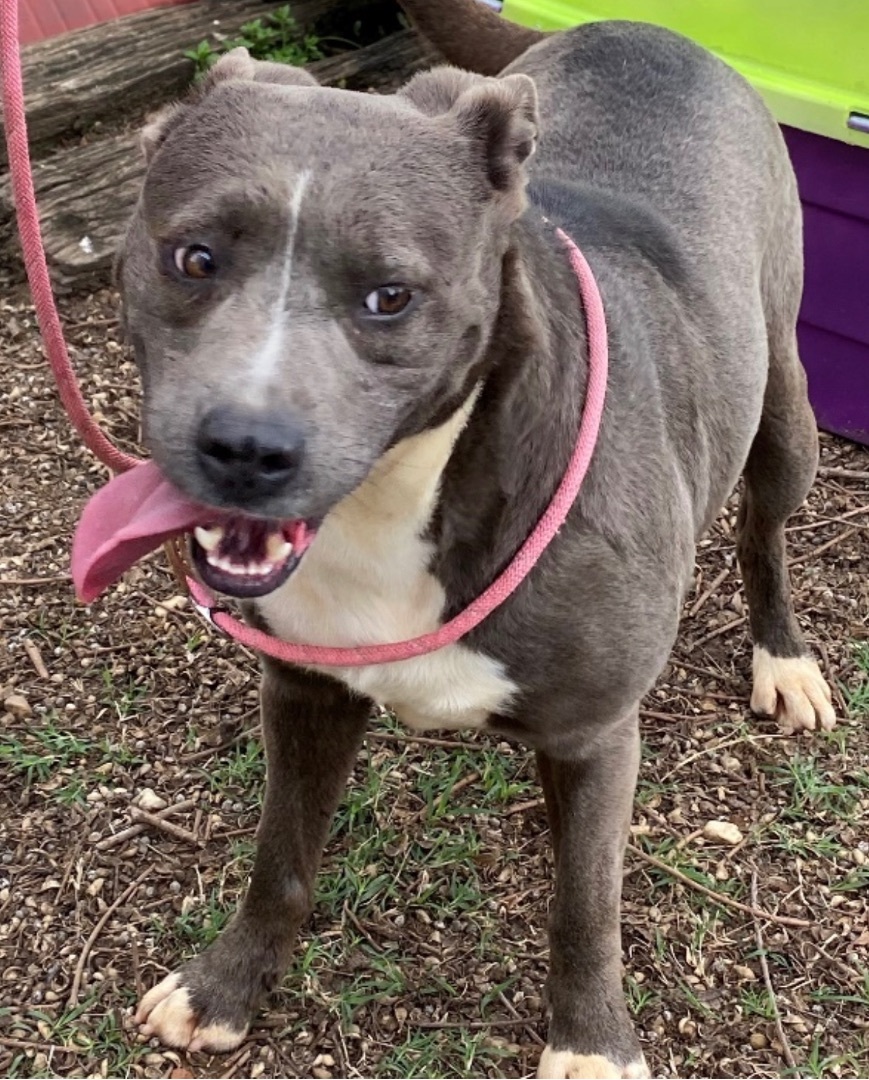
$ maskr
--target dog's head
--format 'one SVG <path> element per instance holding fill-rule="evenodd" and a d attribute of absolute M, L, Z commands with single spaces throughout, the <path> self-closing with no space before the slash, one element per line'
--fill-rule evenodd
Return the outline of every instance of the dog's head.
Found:
<path fill-rule="evenodd" d="M 238 49 L 219 62 L 191 99 L 156 118 L 143 135 L 148 173 L 122 252 L 120 275 L 126 322 L 143 376 L 146 439 L 155 461 L 182 492 L 201 503 L 258 519 L 317 521 L 362 481 L 388 446 L 443 419 L 471 393 L 498 311 L 502 262 L 514 220 L 524 211 L 525 166 L 536 138 L 536 93 L 525 75 L 492 80 L 444 68 L 418 76 L 397 96 L 376 96 L 319 87 L 305 72 L 255 61 Z"/>

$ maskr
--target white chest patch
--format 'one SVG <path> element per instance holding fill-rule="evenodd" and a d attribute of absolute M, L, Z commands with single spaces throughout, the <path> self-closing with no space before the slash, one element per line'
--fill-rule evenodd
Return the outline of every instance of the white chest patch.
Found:
<path fill-rule="evenodd" d="M 328 515 L 297 570 L 283 586 L 257 603 L 274 635 L 291 642 L 348 647 L 401 641 L 437 630 L 441 624 L 446 594 L 428 568 L 433 546 L 422 537 L 432 515 L 443 470 L 471 409 L 473 398 L 440 428 L 403 441 L 384 456 L 367 480 Z M 476 727 L 492 713 L 506 709 L 516 689 L 499 662 L 458 642 L 421 657 L 378 665 L 318 669 L 343 681 L 348 687 L 393 710 L 402 722 L 415 729 Z"/>

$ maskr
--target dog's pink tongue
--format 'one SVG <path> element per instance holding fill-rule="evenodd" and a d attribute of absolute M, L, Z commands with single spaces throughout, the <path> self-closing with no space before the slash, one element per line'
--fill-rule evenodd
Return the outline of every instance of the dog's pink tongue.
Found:
<path fill-rule="evenodd" d="M 214 512 L 187 499 L 170 484 L 153 462 L 147 461 L 115 477 L 88 500 L 76 531 L 72 547 L 71 568 L 77 595 L 85 602 L 91 602 L 137 561 L 171 537 L 191 530 L 198 524 L 213 523 Z"/>

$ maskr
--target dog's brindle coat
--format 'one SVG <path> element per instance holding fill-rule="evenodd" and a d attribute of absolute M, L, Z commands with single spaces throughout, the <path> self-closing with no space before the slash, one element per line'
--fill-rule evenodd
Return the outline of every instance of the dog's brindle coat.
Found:
<path fill-rule="evenodd" d="M 754 706 L 794 729 L 833 725 L 829 693 L 794 621 L 784 557 L 784 525 L 811 487 L 818 441 L 794 338 L 801 285 L 800 211 L 794 180 L 778 127 L 752 89 L 731 70 L 681 37 L 643 24 L 601 23 L 547 37 L 511 28 L 471 0 L 404 0 L 425 31 L 447 49 L 463 17 L 474 20 L 473 54 L 481 71 L 494 71 L 531 45 L 497 81 L 444 68 L 418 76 L 394 97 L 378 97 L 318 88 L 306 74 L 229 55 L 193 99 L 163 115 L 147 131 L 148 178 L 125 245 L 122 274 L 126 317 L 144 377 L 147 438 L 156 461 L 186 494 L 220 506 L 222 495 L 197 468 L 195 429 L 207 409 L 224 404 L 305 424 L 305 459 L 284 492 L 237 508 L 273 518 L 322 518 L 320 532 L 293 578 L 248 612 L 254 621 L 286 636 L 334 645 L 392 640 L 433 628 L 477 596 L 512 556 L 551 497 L 575 442 L 586 378 L 586 344 L 575 279 L 553 227 L 562 225 L 583 249 L 600 281 L 610 329 L 611 370 L 605 415 L 595 457 L 570 520 L 517 593 L 458 646 L 400 665 L 325 674 L 265 662 L 261 697 L 269 782 L 250 889 L 233 923 L 209 949 L 146 995 L 137 1015 L 145 1030 L 178 1047 L 229 1049 L 243 1039 L 260 1000 L 284 976 L 297 928 L 307 915 L 329 824 L 360 746 L 374 697 L 417 727 L 471 725 L 517 737 L 536 749 L 555 849 L 557 890 L 551 916 L 550 1033 L 539 1076 L 639 1076 L 646 1069 L 621 991 L 619 909 L 623 855 L 639 758 L 638 706 L 665 664 L 692 574 L 695 544 L 744 473 L 738 545 L 755 643 Z M 386 324 L 369 318 L 362 300 L 371 289 L 397 280 L 412 285 L 416 297 L 407 314 Z M 170 266 L 172 249 L 194 242 L 213 248 L 219 273 L 204 284 L 177 279 Z"/>

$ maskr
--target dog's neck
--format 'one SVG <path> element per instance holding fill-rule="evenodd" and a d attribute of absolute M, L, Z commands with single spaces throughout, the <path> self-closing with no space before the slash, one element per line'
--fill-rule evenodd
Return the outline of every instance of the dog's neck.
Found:
<path fill-rule="evenodd" d="M 555 231 L 530 213 L 515 228 L 513 241 L 504 258 L 499 312 L 486 357 L 479 397 L 444 469 L 440 497 L 432 527 L 442 571 L 459 578 L 449 597 L 458 607 L 479 592 L 526 538 L 545 509 L 564 472 L 578 434 L 587 376 L 587 347 L 583 314 L 578 295 L 578 283 Z"/>

